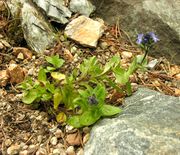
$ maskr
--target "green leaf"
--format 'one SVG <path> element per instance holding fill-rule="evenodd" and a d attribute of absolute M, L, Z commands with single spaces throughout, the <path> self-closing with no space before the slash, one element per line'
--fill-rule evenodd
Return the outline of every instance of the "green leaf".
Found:
<path fill-rule="evenodd" d="M 95 76 L 97 76 L 101 74 L 102 72 L 102 71 L 98 62 L 97 58 L 94 56 L 92 57 L 88 58 L 90 59 L 85 59 L 83 63 L 80 65 L 81 77 L 82 78 L 83 78 L 88 75 Z"/>
<path fill-rule="evenodd" d="M 88 111 L 87 111 L 83 113 L 80 117 L 80 121 L 79 119 L 81 125 L 86 126 L 92 125 L 93 124 L 98 120 L 99 120 L 101 116 L 101 112 L 100 114 L 98 110 L 94 111 L 90 111 L 92 110 Z"/>
<path fill-rule="evenodd" d="M 53 97 L 55 98 L 53 99 L 54 105 L 54 109 L 57 110 L 59 105 L 62 100 L 62 96 L 60 92 L 56 92 Z"/>
<path fill-rule="evenodd" d="M 126 71 L 127 70 L 122 69 L 124 68 L 116 67 L 117 68 L 113 69 L 114 74 L 116 78 L 116 82 L 121 84 L 125 84 L 129 81 L 129 77 Z"/>
<path fill-rule="evenodd" d="M 132 93 L 131 83 L 129 82 L 127 82 L 125 86 L 126 86 L 126 92 L 129 97 Z"/>
<path fill-rule="evenodd" d="M 73 116 L 69 118 L 67 122 L 68 124 L 76 128 L 79 128 L 83 126 L 84 125 L 81 125 L 79 120 L 79 116 Z"/>
<path fill-rule="evenodd" d="M 112 116 L 117 114 L 121 112 L 121 109 L 120 108 L 105 104 L 105 105 L 102 106 L 100 110 L 101 110 L 102 116 Z"/>
<path fill-rule="evenodd" d="M 66 122 L 67 118 L 66 114 L 64 112 L 60 112 L 56 117 L 57 122 L 62 123 Z"/>
<path fill-rule="evenodd" d="M 55 88 L 54 84 L 52 84 L 48 81 L 46 84 L 46 89 L 53 94 L 54 94 L 55 90 Z"/>
<path fill-rule="evenodd" d="M 66 76 L 65 75 L 58 72 L 52 72 L 51 75 L 54 79 L 59 81 L 64 80 L 65 80 Z"/>
<path fill-rule="evenodd" d="M 130 65 L 127 72 L 128 76 L 132 75 L 136 70 L 138 67 L 137 58 L 135 57 L 133 61 Z"/>
<path fill-rule="evenodd" d="M 99 101 L 104 101 L 104 100 L 106 96 L 106 90 L 104 86 L 99 84 L 94 90 L 93 92 Z"/>
<path fill-rule="evenodd" d="M 44 83 L 45 84 L 47 80 L 46 73 L 44 69 L 42 68 L 41 68 L 38 74 L 38 80 Z"/>
<path fill-rule="evenodd" d="M 119 65 L 120 61 L 120 57 L 117 55 L 116 55 L 112 57 L 109 62 L 108 61 L 104 67 L 104 70 L 102 74 L 103 74 L 107 72 L 113 67 L 117 67 Z"/>
<path fill-rule="evenodd" d="M 64 60 L 59 58 L 59 55 L 54 55 L 56 56 L 50 56 L 52 57 L 47 56 L 46 59 L 46 61 L 53 65 L 55 68 L 59 68 L 64 64 Z"/>
<path fill-rule="evenodd" d="M 56 70 L 56 68 L 49 66 L 47 66 L 46 70 L 48 71 L 46 72 L 50 72 Z"/>
<path fill-rule="evenodd" d="M 43 94 L 42 95 L 41 100 L 44 101 L 48 101 L 52 98 L 52 94 L 47 92 Z"/>
<path fill-rule="evenodd" d="M 32 89 L 28 91 L 27 94 L 26 93 L 22 100 L 24 103 L 29 104 L 33 103 L 39 96 L 39 91 L 36 89 Z"/>

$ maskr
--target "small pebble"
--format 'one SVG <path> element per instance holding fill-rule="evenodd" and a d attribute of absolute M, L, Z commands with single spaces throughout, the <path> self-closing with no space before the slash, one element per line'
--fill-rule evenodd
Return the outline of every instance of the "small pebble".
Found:
<path fill-rule="evenodd" d="M 30 146 L 29 144 L 28 151 L 29 155 L 30 154 L 36 151 L 37 147 L 36 145 L 32 144 Z"/>
<path fill-rule="evenodd" d="M 58 128 L 54 134 L 57 138 L 62 138 L 63 136 L 63 134 L 62 130 L 59 129 Z"/>
<path fill-rule="evenodd" d="M 155 60 L 150 61 L 147 66 L 149 69 L 154 69 L 158 63 L 159 61 L 157 59 L 153 59 Z"/>
<path fill-rule="evenodd" d="M 20 146 L 16 144 L 11 146 L 7 149 L 7 154 L 10 155 L 14 155 L 18 154 L 20 150 Z"/>
<path fill-rule="evenodd" d="M 90 128 L 88 127 L 84 127 L 83 130 L 84 133 L 89 133 L 90 132 Z"/>
<path fill-rule="evenodd" d="M 77 151 L 77 155 L 84 155 L 84 152 L 82 148 L 81 148 Z"/>
<path fill-rule="evenodd" d="M 75 128 L 73 126 L 67 125 L 66 125 L 65 129 L 67 133 L 70 131 L 71 131 Z"/>
<path fill-rule="evenodd" d="M 36 155 L 47 155 L 47 153 L 46 149 L 42 148 L 40 148 L 36 153 Z"/>
<path fill-rule="evenodd" d="M 89 141 L 90 134 L 88 132 L 83 138 L 83 144 L 87 143 L 88 139 Z"/>
<path fill-rule="evenodd" d="M 28 155 L 29 154 L 27 150 L 22 150 L 24 151 L 20 151 L 19 154 L 20 155 Z"/>
<path fill-rule="evenodd" d="M 59 149 L 54 149 L 52 153 L 54 155 L 66 155 L 66 154 L 65 150 L 61 149 L 57 148 Z"/>
<path fill-rule="evenodd" d="M 37 138 L 37 140 L 40 144 L 42 142 L 43 138 L 42 134 L 41 136 L 40 134 Z"/>
<path fill-rule="evenodd" d="M 77 52 L 77 49 L 74 45 L 70 50 L 72 54 Z"/>
<path fill-rule="evenodd" d="M 58 139 L 57 141 L 57 137 L 52 137 L 50 141 L 51 144 L 55 146 L 56 144 L 57 146 Z"/>
<path fill-rule="evenodd" d="M 13 142 L 9 139 L 6 139 L 5 142 L 4 142 L 7 147 L 11 145 L 12 143 Z"/>
<path fill-rule="evenodd" d="M 23 60 L 24 58 L 24 57 L 23 53 L 19 53 L 17 56 L 18 59 Z"/>
<path fill-rule="evenodd" d="M 124 59 L 128 59 L 132 57 L 134 55 L 130 52 L 127 52 L 125 51 L 121 53 L 121 57 Z"/>
<path fill-rule="evenodd" d="M 108 46 L 109 46 L 107 42 L 100 42 L 99 46 L 100 46 L 103 50 L 108 48 Z"/>
<path fill-rule="evenodd" d="M 69 146 L 66 151 L 67 155 L 75 155 L 75 151 L 73 146 Z"/>

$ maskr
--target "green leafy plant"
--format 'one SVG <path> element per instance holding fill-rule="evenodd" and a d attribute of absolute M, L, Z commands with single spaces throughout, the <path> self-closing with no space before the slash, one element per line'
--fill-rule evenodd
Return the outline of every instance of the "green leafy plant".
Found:
<path fill-rule="evenodd" d="M 47 62 L 46 67 L 41 67 L 39 71 L 38 76 L 36 80 L 32 80 L 31 78 L 27 78 L 19 87 L 23 90 L 24 96 L 22 100 L 24 103 L 33 105 L 38 104 L 49 103 L 48 105 L 49 111 L 55 115 L 58 122 L 63 123 L 67 123 L 77 128 L 94 124 L 98 120 L 102 117 L 107 117 L 115 115 L 121 112 L 121 110 L 119 107 L 115 107 L 111 105 L 106 104 L 106 98 L 107 94 L 106 87 L 113 89 L 122 93 L 126 93 L 127 95 L 131 95 L 131 85 L 129 81 L 130 75 L 134 73 L 140 66 L 140 65 L 136 56 L 132 63 L 127 70 L 121 67 L 120 61 L 120 57 L 117 55 L 113 56 L 104 66 L 99 62 L 95 56 L 86 59 L 80 64 L 79 68 L 75 68 L 70 75 L 65 75 L 59 70 L 62 66 L 63 68 L 64 60 L 60 59 L 58 55 L 53 56 L 45 58 Z"/>

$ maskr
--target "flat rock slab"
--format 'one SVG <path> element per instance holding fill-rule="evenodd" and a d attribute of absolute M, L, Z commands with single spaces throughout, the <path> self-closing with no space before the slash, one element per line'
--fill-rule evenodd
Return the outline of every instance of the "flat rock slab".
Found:
<path fill-rule="evenodd" d="M 85 16 L 81 16 L 73 20 L 69 23 L 65 29 L 65 35 L 69 38 L 75 41 L 84 46 L 89 47 L 93 47 L 93 48 L 97 46 L 98 39 L 101 37 L 105 29 L 104 23 L 102 22 L 96 21 L 89 18 Z"/>
<path fill-rule="evenodd" d="M 180 97 L 173 97 L 164 95 L 155 91 L 144 88 L 140 88 L 135 94 L 125 100 L 125 107 L 122 113 L 118 117 L 109 119 L 105 119 L 97 123 L 93 128 L 91 132 L 90 139 L 86 145 L 84 155 L 179 155 L 180 151 Z"/>

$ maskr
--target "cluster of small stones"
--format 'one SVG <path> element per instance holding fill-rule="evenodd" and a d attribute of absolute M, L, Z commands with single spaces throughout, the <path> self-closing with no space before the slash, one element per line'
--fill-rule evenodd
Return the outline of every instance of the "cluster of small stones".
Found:
<path fill-rule="evenodd" d="M 82 137 L 82 142 L 78 139 L 74 139 L 73 134 L 74 135 L 79 131 L 68 125 L 63 128 L 63 130 L 59 127 L 58 123 L 53 121 L 49 122 L 48 118 L 47 113 L 35 110 L 31 110 L 27 107 L 17 102 L 22 96 L 16 95 L 18 96 L 11 97 L 12 103 L 1 100 L 0 105 L 0 112 L 1 120 L 3 127 L 3 132 L 0 132 L 0 140 L 2 144 L 0 145 L 1 147 L 2 154 L 13 155 L 19 154 L 20 155 L 28 155 L 32 154 L 41 155 L 82 155 L 83 153 L 82 145 L 87 142 L 89 135 L 89 128 L 84 128 L 81 132 Z"/>

